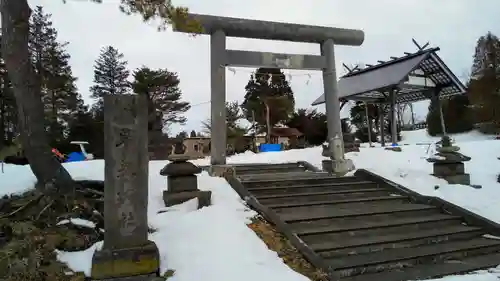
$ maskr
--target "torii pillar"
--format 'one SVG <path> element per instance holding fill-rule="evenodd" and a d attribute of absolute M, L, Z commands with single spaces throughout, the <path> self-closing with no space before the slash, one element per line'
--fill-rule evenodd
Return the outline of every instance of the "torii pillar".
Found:
<path fill-rule="evenodd" d="M 210 54 L 211 62 L 211 131 L 212 142 L 211 153 L 211 165 L 226 165 L 226 142 L 227 134 L 226 130 L 225 93 L 225 66 L 232 66 L 257 68 L 261 67 L 287 69 L 322 70 L 325 96 L 329 146 L 335 164 L 331 166 L 340 169 L 345 161 L 343 150 L 339 152 L 334 151 L 334 142 L 337 147 L 339 138 L 342 143 L 342 134 L 340 116 L 340 106 L 335 63 L 334 45 L 359 46 L 364 42 L 364 31 L 358 30 L 264 21 L 196 14 L 189 14 L 187 19 L 197 21 L 203 29 L 198 34 L 206 34 L 211 36 Z M 235 50 L 226 50 L 226 40 L 227 36 L 232 37 L 288 41 L 292 42 L 317 43 L 321 45 L 321 56 L 313 55 L 285 54 Z M 173 30 L 180 32 L 191 32 L 181 27 Z"/>

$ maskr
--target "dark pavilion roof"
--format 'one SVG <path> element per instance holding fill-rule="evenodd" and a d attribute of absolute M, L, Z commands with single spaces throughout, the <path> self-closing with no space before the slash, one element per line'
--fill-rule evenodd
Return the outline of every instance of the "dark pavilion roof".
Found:
<path fill-rule="evenodd" d="M 414 102 L 428 99 L 432 93 L 439 89 L 439 97 L 442 99 L 465 93 L 466 89 L 462 82 L 457 78 L 436 53 L 440 48 L 423 49 L 415 53 L 406 53 L 406 55 L 398 58 L 392 57 L 391 60 L 375 65 L 371 65 L 365 68 L 352 71 L 340 78 L 338 84 L 340 99 L 344 101 L 352 100 L 357 101 L 378 102 L 380 103 L 387 102 L 390 91 L 397 89 L 397 103 L 403 103 Z M 413 78 L 415 77 L 432 82 L 432 85 L 417 85 L 408 83 L 408 78 L 409 74 Z M 317 105 L 325 103 L 324 94 L 311 103 Z"/>

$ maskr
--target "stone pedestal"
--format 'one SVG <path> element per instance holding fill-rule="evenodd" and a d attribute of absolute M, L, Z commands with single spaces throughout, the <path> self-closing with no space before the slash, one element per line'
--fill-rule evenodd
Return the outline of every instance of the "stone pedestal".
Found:
<path fill-rule="evenodd" d="M 210 165 L 212 166 L 208 167 L 208 172 L 210 176 L 215 177 L 219 177 L 234 176 L 236 175 L 234 167 L 230 165 Z"/>
<path fill-rule="evenodd" d="M 102 250 L 96 251 L 93 256 L 92 261 L 91 276 L 92 280 L 114 280 L 136 276 L 142 276 L 143 280 L 147 280 L 152 276 L 158 275 L 159 267 L 159 254 L 156 245 L 148 239 L 148 220 L 147 216 L 148 200 L 148 180 L 147 101 L 145 97 L 140 95 L 111 95 L 104 98 L 104 110 L 105 177 L 104 200 L 104 242 Z"/>
<path fill-rule="evenodd" d="M 211 204 L 211 191 L 199 191 L 197 184 L 197 174 L 201 173 L 202 169 L 188 161 L 189 157 L 187 156 L 172 155 L 170 158 L 171 162 L 164 167 L 160 172 L 160 175 L 167 177 L 168 190 L 163 191 L 163 198 L 164 202 L 167 207 L 183 203 L 194 198 L 198 198 L 198 208 L 202 208 Z"/>
<path fill-rule="evenodd" d="M 441 141 L 441 147 L 437 148 L 437 153 L 426 161 L 433 163 L 433 175 L 439 178 L 445 179 L 448 183 L 453 184 L 470 185 L 470 175 L 465 172 L 465 166 L 463 162 L 470 161 L 471 158 L 462 154 L 458 152 L 460 148 L 456 146 L 452 146 L 449 137 L 445 136 Z"/>
<path fill-rule="evenodd" d="M 322 160 L 322 170 L 329 173 L 334 174 L 337 176 L 343 176 L 349 172 L 354 170 L 355 168 L 354 164 L 351 159 L 336 160 L 332 159 Z"/>
<path fill-rule="evenodd" d="M 343 149 L 342 142 L 339 137 L 332 140 L 333 146 L 333 151 L 329 149 L 329 145 L 324 143 L 323 147 L 322 156 L 330 158 L 322 161 L 322 170 L 329 173 L 334 174 L 338 176 L 343 176 L 349 172 L 355 169 L 354 165 L 351 159 L 344 159 L 344 153 Z"/>

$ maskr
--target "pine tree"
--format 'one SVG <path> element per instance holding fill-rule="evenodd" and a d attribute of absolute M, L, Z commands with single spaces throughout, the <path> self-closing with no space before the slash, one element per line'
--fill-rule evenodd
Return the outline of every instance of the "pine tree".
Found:
<path fill-rule="evenodd" d="M 17 134 L 17 110 L 15 100 L 13 93 L 12 84 L 9 78 L 2 56 L 0 51 L 0 152 L 2 149 L 2 147 L 12 145 L 16 134 Z"/>
<path fill-rule="evenodd" d="M 129 72 L 127 69 L 127 61 L 124 60 L 124 55 L 115 48 L 111 46 L 108 46 L 101 49 L 101 52 L 94 65 L 94 85 L 90 88 L 91 96 L 96 102 L 93 109 L 96 111 L 102 111 L 103 105 L 103 97 L 107 95 L 124 94 L 130 91 L 130 83 L 128 82 Z"/>
<path fill-rule="evenodd" d="M 42 92 L 42 101 L 44 106 L 50 140 L 56 145 L 64 141 L 64 137 L 70 113 L 76 109 L 77 91 L 75 84 L 76 79 L 73 75 L 69 63 L 70 56 L 65 49 L 68 43 L 67 42 L 59 43 L 57 40 L 57 32 L 50 19 L 51 15 L 44 12 L 42 7 L 37 6 L 31 20 L 31 34 L 30 38 L 31 44 L 32 60 L 39 79 Z"/>
<path fill-rule="evenodd" d="M 292 116 L 286 124 L 289 127 L 298 129 L 302 133 L 303 133 L 306 140 L 310 145 L 320 145 L 326 141 L 328 132 L 326 120 L 326 114 L 312 110 L 301 108 L 292 114 Z"/>
<path fill-rule="evenodd" d="M 190 104 L 181 100 L 182 96 L 182 92 L 179 87 L 180 81 L 177 74 L 166 69 L 161 69 L 153 70 L 147 67 L 143 67 L 134 71 L 131 86 L 134 92 L 138 94 L 147 96 L 149 116 L 148 125 L 148 129 L 150 133 L 150 142 L 153 142 L 163 134 L 163 132 L 167 132 L 172 124 L 179 124 L 184 125 L 187 120 L 183 114 L 190 109 Z"/>
<path fill-rule="evenodd" d="M 242 105 L 243 112 L 247 120 L 252 122 L 254 116 L 260 130 L 266 127 L 267 136 L 269 141 L 269 133 L 273 126 L 279 123 L 284 123 L 288 121 L 294 111 L 295 101 L 292 90 L 285 76 L 281 70 L 276 68 L 259 68 L 251 77 L 245 88 L 246 93 Z"/>
<path fill-rule="evenodd" d="M 473 61 L 471 80 L 469 83 L 468 96 L 473 109 L 474 122 L 489 125 L 489 129 L 484 130 L 484 132 L 495 133 L 500 126 L 500 113 L 499 109 L 500 105 L 500 41 L 498 37 L 490 32 L 478 39 Z"/>
<path fill-rule="evenodd" d="M 368 133 L 368 128 L 370 123 L 371 131 L 371 135 L 374 141 L 374 136 L 376 135 L 377 129 L 376 125 L 378 124 L 378 109 L 379 105 L 372 104 L 368 104 L 368 119 L 366 116 L 366 106 L 364 102 L 355 102 L 355 105 L 350 108 L 350 122 L 356 127 L 355 136 L 358 139 L 363 142 L 369 142 Z"/>
<path fill-rule="evenodd" d="M 36 73 L 30 61 L 29 42 L 29 23 L 31 10 L 27 0 L 2 0 L 0 7 L 2 22 L 2 47 L 5 63 L 13 86 L 18 112 L 20 128 L 20 139 L 33 172 L 39 183 L 38 186 L 43 187 L 48 184 L 62 192 L 71 192 L 76 188 L 73 180 L 67 170 L 53 157 L 43 125 L 40 121 L 43 117 L 43 104 L 41 100 L 41 92 Z M 133 1 L 123 1 L 119 8 L 127 14 L 140 14 L 145 21 L 155 18 L 161 19 L 161 27 L 173 25 L 195 31 L 202 30 L 199 24 L 187 19 L 188 8 L 175 6 L 169 1 L 154 1 L 137 0 Z M 92 2 L 102 2 L 96 0 Z"/>
<path fill-rule="evenodd" d="M 248 131 L 247 129 L 241 126 L 238 122 L 245 117 L 241 112 L 241 109 L 237 101 L 232 102 L 226 102 L 225 106 L 226 114 L 226 127 L 227 137 L 230 138 L 241 137 L 245 135 Z M 209 119 L 201 123 L 203 126 L 206 133 L 211 133 L 211 120 Z"/>

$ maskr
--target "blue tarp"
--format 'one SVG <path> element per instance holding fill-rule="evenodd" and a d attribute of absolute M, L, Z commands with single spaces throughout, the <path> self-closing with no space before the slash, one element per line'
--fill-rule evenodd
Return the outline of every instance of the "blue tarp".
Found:
<path fill-rule="evenodd" d="M 68 154 L 68 158 L 67 158 L 66 162 L 72 162 L 85 161 L 86 159 L 82 152 L 70 152 L 72 153 Z"/>
<path fill-rule="evenodd" d="M 259 149 L 260 152 L 272 152 L 281 151 L 281 144 L 260 144 Z"/>

